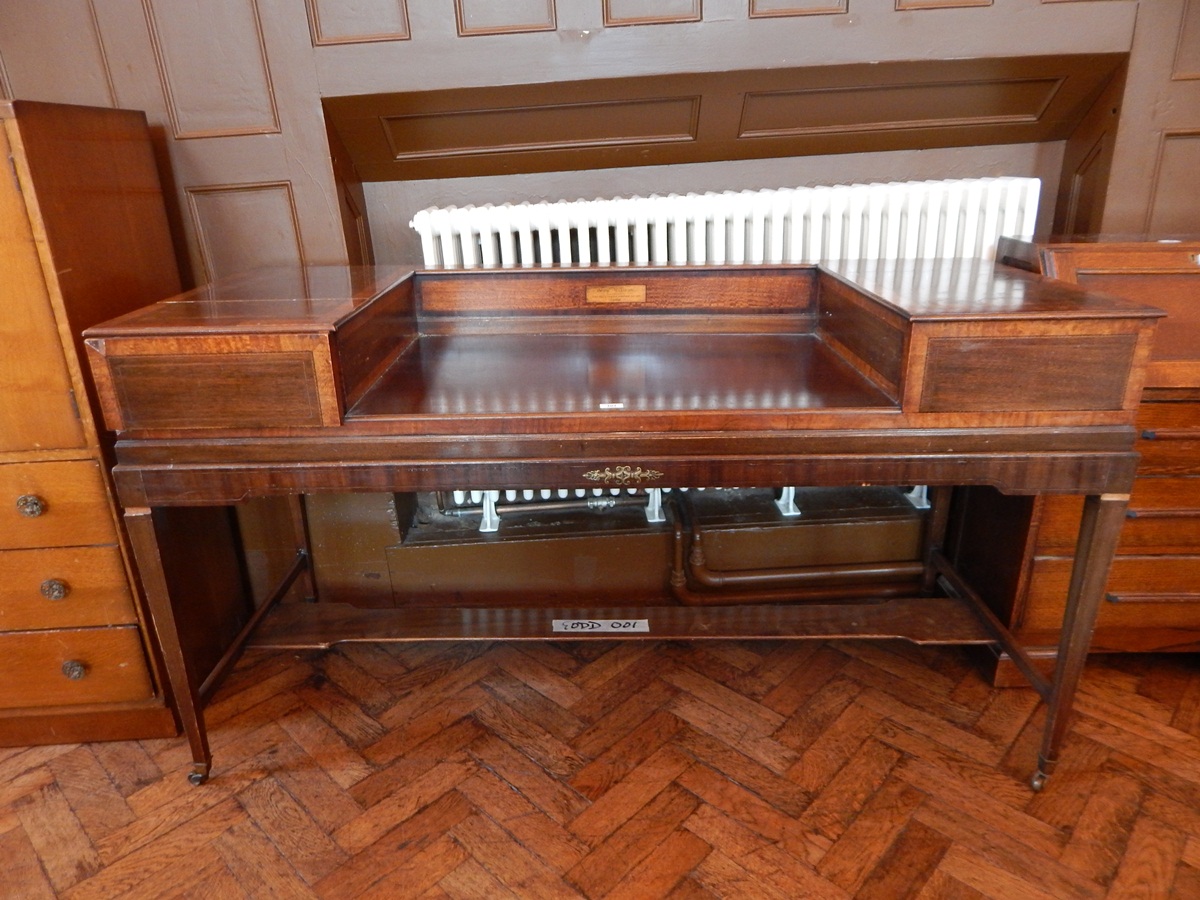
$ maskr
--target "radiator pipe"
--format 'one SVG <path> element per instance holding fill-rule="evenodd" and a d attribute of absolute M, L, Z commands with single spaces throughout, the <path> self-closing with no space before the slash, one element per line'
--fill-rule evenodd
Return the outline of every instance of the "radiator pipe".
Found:
<path fill-rule="evenodd" d="M 691 547 L 688 559 L 688 573 L 699 586 L 710 589 L 745 586 L 778 586 L 814 584 L 854 584 L 887 578 L 903 579 L 921 577 L 926 568 L 920 561 L 885 562 L 861 564 L 844 564 L 821 567 L 813 566 L 807 567 L 714 571 L 707 567 L 702 542 L 701 532 L 693 526 Z"/>
<path fill-rule="evenodd" d="M 720 585 L 702 591 L 691 588 L 689 576 L 697 575 L 694 559 L 689 562 L 684 533 L 690 531 L 694 543 L 699 531 L 692 523 L 684 502 L 672 495 L 670 500 L 675 512 L 673 519 L 673 552 L 670 585 L 672 593 L 680 602 L 690 606 L 790 602 L 814 600 L 863 598 L 859 582 L 871 576 L 917 577 L 924 572 L 920 563 L 890 565 L 844 566 L 762 570 L 752 570 L 736 573 L 736 577 L 720 576 Z M 885 583 L 872 585 L 871 598 L 911 595 L 915 585 L 910 581 L 902 583 Z M 789 578 L 794 586 L 786 588 L 780 584 Z M 730 590 L 734 585 L 742 590 Z"/>

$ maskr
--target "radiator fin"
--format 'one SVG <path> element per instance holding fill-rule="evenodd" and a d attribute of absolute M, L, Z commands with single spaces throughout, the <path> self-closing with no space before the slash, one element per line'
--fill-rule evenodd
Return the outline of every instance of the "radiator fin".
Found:
<path fill-rule="evenodd" d="M 425 267 L 453 269 L 571 266 L 797 263 L 850 259 L 937 258 L 966 257 L 993 260 L 999 236 L 1033 239 L 1041 181 L 1035 178 L 994 177 L 972 179 L 862 184 L 552 202 L 429 208 L 417 212 L 410 224 L 420 234 Z"/>

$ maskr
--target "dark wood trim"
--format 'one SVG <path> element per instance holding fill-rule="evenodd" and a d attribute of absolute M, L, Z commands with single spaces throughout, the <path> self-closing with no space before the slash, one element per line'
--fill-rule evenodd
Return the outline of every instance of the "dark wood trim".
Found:
<path fill-rule="evenodd" d="M 337 132 L 363 181 L 427 179 L 828 154 L 1064 140 L 1070 137 L 1099 92 L 1126 58 L 1122 53 L 1074 56 L 905 61 L 830 66 L 691 73 L 334 97 L 322 100 L 329 128 Z"/>
<path fill-rule="evenodd" d="M 102 704 L 95 707 L 48 712 L 44 709 L 22 710 L 6 710 L 0 720 L 0 745 L 5 747 L 99 741 L 129 741 L 156 738 L 172 738 L 180 733 L 172 710 L 158 698 L 143 704 Z"/>

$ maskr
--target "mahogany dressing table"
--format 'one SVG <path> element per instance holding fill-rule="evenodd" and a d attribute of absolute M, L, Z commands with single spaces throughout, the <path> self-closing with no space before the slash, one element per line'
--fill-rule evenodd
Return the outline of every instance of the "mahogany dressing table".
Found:
<path fill-rule="evenodd" d="M 1000 644 L 1047 702 L 1049 711 L 1033 786 L 1040 787 L 1056 762 L 1136 467 L 1133 424 L 1158 311 L 975 259 L 784 266 L 456 271 L 329 267 L 261 272 L 203 288 L 94 327 L 85 336 L 108 427 L 117 432 L 115 481 L 193 762 L 190 780 L 202 784 L 212 765 L 201 705 L 216 676 L 195 671 L 172 597 L 179 594 L 159 539 L 172 510 L 329 493 L 514 488 L 928 485 L 933 501 L 911 590 L 873 594 L 870 578 L 856 572 L 854 597 L 790 603 L 787 589 L 763 594 L 761 603 L 711 597 L 694 604 L 687 574 L 671 574 L 679 593 L 650 604 L 506 607 L 455 606 L 451 600 L 407 609 L 365 609 L 332 602 L 263 604 L 239 637 L 261 647 L 323 647 L 345 640 L 556 639 L 592 636 L 561 631 L 563 622 L 604 622 L 604 635 L 646 639 L 887 637 L 937 643 Z M 989 485 L 1011 494 L 1069 493 L 1085 497 L 1056 670 L 1045 679 L 942 550 L 948 494 L 955 485 Z M 296 500 L 298 558 L 276 597 L 309 565 L 301 500 Z M 678 529 L 680 509 L 667 502 L 660 527 Z"/>

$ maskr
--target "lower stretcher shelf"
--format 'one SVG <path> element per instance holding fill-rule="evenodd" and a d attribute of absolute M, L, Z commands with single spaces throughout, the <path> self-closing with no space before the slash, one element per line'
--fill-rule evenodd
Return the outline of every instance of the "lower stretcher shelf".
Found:
<path fill-rule="evenodd" d="M 692 608 L 678 607 L 446 608 L 365 609 L 341 603 L 284 603 L 264 619 L 247 646 L 276 649 L 325 648 L 337 643 L 354 641 L 473 640 L 534 640 L 607 637 L 654 639 L 781 638 L 898 638 L 920 643 L 985 644 L 995 640 L 966 603 L 946 597 L 917 597 L 830 604 L 776 605 Z M 554 630 L 553 621 L 627 622 L 646 620 L 646 631 L 586 629 L 563 632 Z"/>

